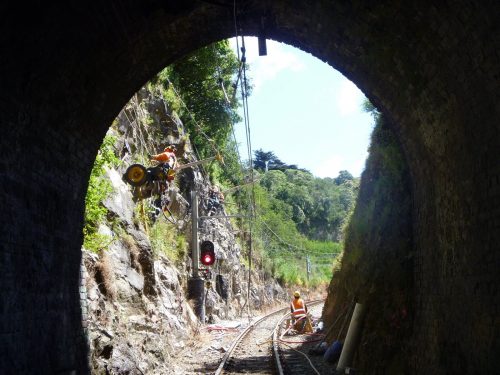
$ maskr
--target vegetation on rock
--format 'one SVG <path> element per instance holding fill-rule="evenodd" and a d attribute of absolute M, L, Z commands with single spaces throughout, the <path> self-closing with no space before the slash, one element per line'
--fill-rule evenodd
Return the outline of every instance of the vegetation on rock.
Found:
<path fill-rule="evenodd" d="M 118 166 L 119 160 L 115 154 L 114 146 L 116 138 L 108 134 L 104 139 L 96 157 L 92 171 L 90 176 L 88 188 L 85 200 L 86 205 L 85 207 L 84 226 L 83 230 L 84 236 L 84 247 L 89 250 L 94 252 L 98 252 L 104 248 L 109 242 L 110 238 L 103 234 L 98 233 L 98 225 L 103 222 L 106 215 L 107 210 L 102 203 L 112 191 L 111 183 L 104 176 L 106 167 Z"/>
<path fill-rule="evenodd" d="M 234 141 L 231 136 L 233 124 L 241 120 L 236 110 L 240 105 L 240 101 L 236 94 L 236 88 L 233 84 L 239 70 L 239 62 L 228 41 L 221 41 L 191 53 L 164 70 L 157 76 L 156 82 L 161 84 L 163 88 L 174 93 L 182 102 L 178 107 L 177 111 L 189 135 L 190 140 L 200 159 L 206 158 L 221 153 L 224 158 L 224 165 L 215 162 L 210 164 L 207 169 L 213 182 L 224 185 L 236 184 L 243 178 Z"/>
<path fill-rule="evenodd" d="M 200 159 L 220 154 L 224 159 L 223 163 L 213 162 L 203 168 L 213 183 L 230 192 L 226 194 L 226 211 L 231 214 L 255 215 L 255 221 L 252 225 L 253 235 L 253 261 L 270 275 L 288 284 L 315 284 L 328 282 L 331 277 L 333 262 L 343 250 L 340 242 L 347 219 L 353 209 L 359 183 L 348 171 L 342 171 L 337 178 L 316 178 L 308 171 L 297 166 L 284 163 L 271 151 L 255 150 L 254 174 L 259 183 L 248 185 L 242 188 L 236 188 L 249 179 L 250 173 L 247 165 L 242 165 L 232 134 L 232 125 L 242 119 L 235 113 L 240 103 L 234 83 L 240 68 L 238 60 L 226 40 L 201 49 L 188 55 L 162 71 L 147 85 L 149 91 L 161 94 L 174 116 L 178 115 L 187 131 L 190 142 Z M 85 246 L 95 251 L 103 247 L 107 239 L 97 232 L 98 226 L 106 214 L 106 210 L 100 203 L 109 192 L 109 186 L 101 177 L 105 163 L 117 163 L 110 157 L 113 153 L 111 148 L 116 139 L 107 138 L 99 152 L 89 186 L 84 234 Z M 181 233 L 174 230 L 172 224 L 148 222 L 148 215 L 144 215 L 144 207 L 139 204 L 135 217 L 150 229 L 149 234 L 155 254 L 164 254 L 174 261 L 182 261 L 187 253 L 187 245 Z M 134 148 L 134 161 L 145 162 L 152 151 L 164 146 L 162 130 L 151 126 L 155 121 L 136 98 L 138 109 L 132 112 L 139 123 L 136 131 L 138 138 Z M 249 223 L 241 219 L 231 221 L 237 227 L 244 257 L 249 255 Z M 188 187 L 181 185 L 181 189 L 186 195 Z"/>
<path fill-rule="evenodd" d="M 345 249 L 339 268 L 331 282 L 324 312 L 327 326 L 333 325 L 333 320 L 352 311 L 353 303 L 357 301 L 370 307 L 365 322 L 361 360 L 355 366 L 364 372 L 406 373 L 405 362 L 405 338 L 409 337 L 412 329 L 411 324 L 413 276 L 412 271 L 412 244 L 410 184 L 408 168 L 396 136 L 387 120 L 368 104 L 376 120 L 365 170 L 362 174 L 358 200 L 346 230 Z M 329 340 L 338 340 L 338 327 L 330 332 Z M 373 363 L 377 363 L 380 368 L 373 369 Z"/>

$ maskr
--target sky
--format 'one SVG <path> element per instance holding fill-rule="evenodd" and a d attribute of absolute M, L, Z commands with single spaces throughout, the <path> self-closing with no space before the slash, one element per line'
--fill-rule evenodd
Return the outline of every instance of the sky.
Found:
<path fill-rule="evenodd" d="M 363 94 L 355 85 L 332 67 L 309 54 L 290 46 L 273 41 L 267 40 L 267 56 L 258 56 L 257 39 L 246 37 L 245 41 L 247 61 L 251 67 L 248 73 L 254 87 L 248 101 L 252 150 L 273 151 L 280 160 L 287 164 L 295 164 L 310 171 L 317 177 L 336 177 L 340 170 L 347 170 L 356 177 L 360 176 L 365 163 L 373 122 L 373 118 L 362 110 Z M 236 134 L 242 158 L 247 159 L 244 124 L 236 124 Z M 236 44 L 233 38 L 231 44 L 236 52 Z"/>

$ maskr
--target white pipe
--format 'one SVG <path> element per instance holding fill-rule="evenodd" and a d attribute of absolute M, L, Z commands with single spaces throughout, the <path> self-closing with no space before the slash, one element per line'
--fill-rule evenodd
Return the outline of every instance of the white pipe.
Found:
<path fill-rule="evenodd" d="M 339 360 L 337 366 L 336 371 L 344 371 L 348 367 L 352 366 L 354 355 L 359 343 L 361 337 L 363 321 L 366 313 L 366 307 L 358 303 L 357 302 L 350 322 L 347 334 Z"/>

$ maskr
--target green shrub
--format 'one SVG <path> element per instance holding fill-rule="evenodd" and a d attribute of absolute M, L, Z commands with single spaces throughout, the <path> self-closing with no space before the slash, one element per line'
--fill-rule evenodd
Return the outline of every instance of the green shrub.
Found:
<path fill-rule="evenodd" d="M 110 237 L 97 233 L 98 225 L 103 222 L 107 214 L 107 210 L 102 203 L 109 195 L 112 191 L 111 182 L 104 177 L 105 167 L 117 166 L 120 160 L 115 156 L 114 146 L 116 139 L 114 136 L 106 135 L 96 157 L 89 181 L 85 202 L 85 210 L 83 234 L 84 234 L 84 247 L 89 250 L 95 252 L 99 252 L 109 244 Z"/>
<path fill-rule="evenodd" d="M 187 252 L 188 244 L 185 238 L 182 234 L 179 234 L 177 228 L 172 224 L 163 220 L 158 220 L 150 229 L 149 235 L 154 256 L 158 257 L 161 253 L 171 260 L 176 263 L 183 261 Z"/>

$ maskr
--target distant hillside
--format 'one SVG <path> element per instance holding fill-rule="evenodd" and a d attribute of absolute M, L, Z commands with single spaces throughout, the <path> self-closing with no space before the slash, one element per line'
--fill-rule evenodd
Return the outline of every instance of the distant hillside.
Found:
<path fill-rule="evenodd" d="M 259 149 L 255 154 L 254 165 L 264 171 L 263 165 L 269 170 L 263 174 L 260 183 L 272 198 L 280 201 L 279 209 L 284 211 L 287 216 L 292 219 L 301 233 L 310 239 L 324 241 L 340 241 L 346 221 L 353 209 L 359 187 L 359 178 L 355 178 L 347 171 L 341 171 L 336 179 L 314 177 L 309 171 L 282 162 L 271 152 L 265 152 Z M 267 160 L 262 159 L 267 156 Z"/>

